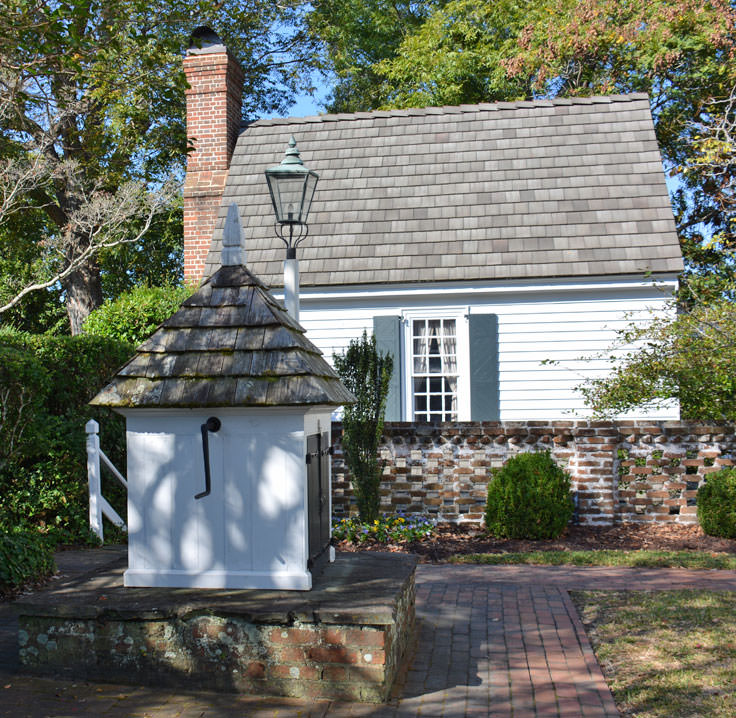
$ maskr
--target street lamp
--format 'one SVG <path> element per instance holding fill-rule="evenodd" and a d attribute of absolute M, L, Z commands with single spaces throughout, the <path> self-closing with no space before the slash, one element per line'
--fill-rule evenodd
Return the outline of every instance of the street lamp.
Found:
<path fill-rule="evenodd" d="M 296 248 L 308 235 L 307 218 L 318 179 L 317 173 L 305 167 L 299 155 L 295 139 L 292 135 L 282 163 L 264 170 L 276 218 L 275 227 L 276 234 L 286 245 L 286 258 L 284 264 L 284 297 L 287 310 L 298 322 L 299 314 L 298 263 L 296 257 Z"/>

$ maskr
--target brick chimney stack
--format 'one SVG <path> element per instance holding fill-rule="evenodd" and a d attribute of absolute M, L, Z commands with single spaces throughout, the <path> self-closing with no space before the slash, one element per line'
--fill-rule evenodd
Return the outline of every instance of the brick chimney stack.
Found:
<path fill-rule="evenodd" d="M 186 108 L 187 138 L 193 148 L 188 155 L 186 176 L 183 193 L 184 201 L 184 281 L 197 283 L 201 280 L 223 193 L 232 155 L 240 129 L 243 72 L 239 64 L 212 30 L 201 26 L 193 32 L 190 45 L 183 62 L 184 72 L 190 88 L 186 91 Z"/>

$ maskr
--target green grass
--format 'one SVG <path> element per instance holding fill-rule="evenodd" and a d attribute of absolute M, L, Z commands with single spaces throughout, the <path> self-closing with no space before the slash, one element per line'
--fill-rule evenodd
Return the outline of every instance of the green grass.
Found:
<path fill-rule="evenodd" d="M 736 592 L 689 591 L 574 591 L 571 595 L 592 642 L 596 655 L 622 715 L 644 718 L 731 718 L 736 715 Z"/>
<path fill-rule="evenodd" d="M 661 568 L 666 567 L 679 567 L 691 569 L 736 569 L 736 555 L 723 553 L 711 553 L 699 551 L 663 551 L 641 550 L 632 551 L 614 550 L 592 550 L 558 551 L 534 551 L 518 553 L 493 553 L 457 555 L 451 559 L 451 563 L 463 563 L 497 565 L 530 564 L 539 565 L 608 566 Z"/>

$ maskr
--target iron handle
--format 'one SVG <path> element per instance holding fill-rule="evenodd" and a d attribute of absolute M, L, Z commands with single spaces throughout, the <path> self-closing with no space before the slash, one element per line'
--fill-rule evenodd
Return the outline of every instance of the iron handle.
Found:
<path fill-rule="evenodd" d="M 210 432 L 214 433 L 220 430 L 221 426 L 221 421 L 215 417 L 210 417 L 201 427 L 203 454 L 204 462 L 205 484 L 205 490 L 199 493 L 194 496 L 195 500 L 203 498 L 211 493 L 211 478 L 209 456 L 209 448 L 208 435 Z"/>

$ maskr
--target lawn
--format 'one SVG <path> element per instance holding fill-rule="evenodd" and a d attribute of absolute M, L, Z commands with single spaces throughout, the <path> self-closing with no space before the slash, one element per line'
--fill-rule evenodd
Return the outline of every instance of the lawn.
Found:
<path fill-rule="evenodd" d="M 588 591 L 571 593 L 595 650 L 596 655 L 622 715 L 643 718 L 731 718 L 736 715 L 736 592 L 690 591 L 651 592 L 631 591 Z"/>
<path fill-rule="evenodd" d="M 736 555 L 725 553 L 713 553 L 700 551 L 630 550 L 546 550 L 540 551 L 469 554 L 451 557 L 451 563 L 465 563 L 495 565 L 529 564 L 540 565 L 611 566 L 649 568 L 677 567 L 692 569 L 736 569 Z"/>

